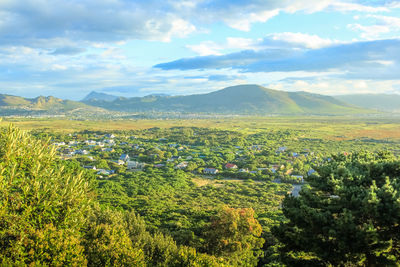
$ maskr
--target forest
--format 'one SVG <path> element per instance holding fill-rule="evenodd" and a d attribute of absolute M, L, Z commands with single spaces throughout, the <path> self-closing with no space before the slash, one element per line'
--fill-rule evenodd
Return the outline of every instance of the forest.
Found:
<path fill-rule="evenodd" d="M 320 130 L 324 126 L 306 127 L 307 121 L 301 126 L 281 122 L 280 126 L 266 127 L 256 120 L 252 120 L 257 126 L 250 131 L 242 126 L 209 128 L 198 125 L 164 127 L 162 122 L 154 121 L 148 128 L 101 130 L 95 128 L 62 130 L 32 128 L 24 131 L 13 125 L 1 129 L 0 147 L 0 266 L 36 266 L 396 266 L 400 258 L 400 163 L 399 159 L 400 143 L 397 136 L 377 136 L 371 133 L 353 138 L 339 137 L 341 131 L 370 127 L 398 127 L 381 123 L 353 124 L 344 122 L 338 131 L 333 125 L 328 131 L 333 134 L 322 139 Z M 329 120 L 324 127 L 329 127 Z"/>

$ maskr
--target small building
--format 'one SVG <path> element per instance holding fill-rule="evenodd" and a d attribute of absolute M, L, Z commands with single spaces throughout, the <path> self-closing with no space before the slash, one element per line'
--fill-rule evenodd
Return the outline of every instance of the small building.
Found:
<path fill-rule="evenodd" d="M 114 170 L 111 170 L 99 169 L 97 173 L 99 175 L 105 175 L 107 176 L 114 173 Z"/>
<path fill-rule="evenodd" d="M 188 162 L 184 161 L 185 162 L 182 162 L 178 164 L 173 168 L 177 169 L 184 169 L 188 166 Z"/>
<path fill-rule="evenodd" d="M 128 170 L 137 169 L 143 169 L 146 165 L 145 163 L 141 163 L 136 161 L 127 161 L 127 168 Z"/>
<path fill-rule="evenodd" d="M 239 172 L 243 173 L 247 173 L 250 171 L 246 168 L 241 168 L 243 169 L 239 169 Z"/>
<path fill-rule="evenodd" d="M 229 163 L 226 163 L 225 165 L 225 169 L 237 169 L 238 168 L 237 165 Z"/>
<path fill-rule="evenodd" d="M 127 154 L 122 154 L 119 159 L 120 160 L 126 162 L 130 159 L 129 155 Z"/>
<path fill-rule="evenodd" d="M 218 169 L 212 168 L 206 168 L 202 171 L 207 174 L 212 174 L 214 175 L 218 173 L 219 171 Z"/>

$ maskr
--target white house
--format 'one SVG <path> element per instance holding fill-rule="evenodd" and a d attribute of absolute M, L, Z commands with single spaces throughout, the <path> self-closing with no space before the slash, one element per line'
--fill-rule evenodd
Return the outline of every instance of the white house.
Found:
<path fill-rule="evenodd" d="M 220 171 L 218 169 L 212 168 L 205 168 L 203 171 L 204 173 L 209 174 L 216 174 Z"/>
<path fill-rule="evenodd" d="M 144 168 L 146 164 L 145 163 L 141 163 L 136 161 L 127 161 L 127 168 L 128 170 L 137 169 L 142 169 Z"/>

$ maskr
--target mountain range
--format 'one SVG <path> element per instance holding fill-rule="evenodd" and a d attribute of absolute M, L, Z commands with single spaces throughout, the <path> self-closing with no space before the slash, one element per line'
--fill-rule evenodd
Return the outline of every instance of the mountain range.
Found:
<path fill-rule="evenodd" d="M 57 98 L 50 96 L 47 97 L 41 96 L 34 98 L 25 98 L 17 96 L 8 95 L 4 94 L 0 94 L 0 115 L 37 115 L 41 114 L 56 115 L 75 115 L 95 113 L 102 112 L 108 112 L 101 108 L 93 106 L 86 105 L 85 103 L 77 101 L 65 100 Z"/>
<path fill-rule="evenodd" d="M 257 115 L 280 114 L 338 114 L 363 113 L 367 110 L 346 103 L 332 97 L 304 92 L 288 92 L 268 89 L 258 85 L 239 85 L 204 94 L 198 94 L 183 96 L 161 96 L 153 95 L 144 97 L 118 98 L 113 101 L 100 100 L 86 97 L 84 103 L 110 110 L 129 112 L 173 112 L 196 113 L 227 114 L 252 114 Z"/>
<path fill-rule="evenodd" d="M 91 92 L 81 101 L 64 100 L 50 96 L 48 97 L 26 98 L 8 95 L 0 95 L 0 115 L 61 114 L 69 115 L 92 114 L 109 114 L 117 112 L 136 113 L 146 113 L 150 112 L 165 113 L 233 114 L 252 115 L 304 115 L 308 114 L 317 115 L 333 115 L 373 113 L 377 111 L 400 111 L 400 95 L 344 95 L 335 97 L 304 92 L 289 92 L 270 89 L 257 85 L 248 84 L 229 87 L 209 93 L 182 96 L 150 95 L 143 97 L 134 97 L 126 98 L 98 92 Z"/>

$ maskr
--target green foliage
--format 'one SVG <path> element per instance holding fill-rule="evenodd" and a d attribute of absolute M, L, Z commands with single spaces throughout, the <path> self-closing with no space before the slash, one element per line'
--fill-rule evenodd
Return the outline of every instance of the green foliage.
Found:
<path fill-rule="evenodd" d="M 85 235 L 84 239 L 85 255 L 87 256 L 88 266 L 146 266 L 143 251 L 134 243 L 133 243 L 127 230 L 127 224 L 121 212 L 100 209 L 95 207 L 92 211 L 84 231 Z"/>
<path fill-rule="evenodd" d="M 392 265 L 400 261 L 400 163 L 392 155 L 385 153 L 374 154 L 362 153 L 355 153 L 348 156 L 338 155 L 318 169 L 319 176 L 315 175 L 308 180 L 309 186 L 303 188 L 298 198 L 287 196 L 283 202 L 283 211 L 288 220 L 274 230 L 277 237 L 284 245 L 283 251 L 287 261 L 292 263 L 298 260 L 305 262 L 310 259 L 321 264 L 343 265 L 350 264 L 364 266 L 377 266 Z"/>
<path fill-rule="evenodd" d="M 224 207 L 213 219 L 207 232 L 207 243 L 208 251 L 213 254 L 218 256 L 222 256 L 229 259 L 229 263 L 235 266 L 255 266 L 261 253 L 262 253 L 260 249 L 265 241 L 261 237 L 262 227 L 254 217 L 254 211 L 251 209 L 235 209 L 227 207 Z"/>
<path fill-rule="evenodd" d="M 48 145 L 13 127 L 9 127 L 6 131 L 1 132 L 0 147 L 0 265 L 63 266 L 224 266 L 223 261 L 212 256 L 199 253 L 193 248 L 177 245 L 171 237 L 161 233 L 150 234 L 146 229 L 145 222 L 133 212 L 119 211 L 101 208 L 91 200 L 90 183 L 74 161 L 64 164 L 56 159 L 54 147 Z"/>
<path fill-rule="evenodd" d="M 13 262 L 21 264 L 80 265 L 85 262 L 79 240 L 79 229 L 85 222 L 85 215 L 89 206 L 88 194 L 90 190 L 89 184 L 81 174 L 72 169 L 64 168 L 63 164 L 55 159 L 55 149 L 19 130 L 11 126 L 6 130 L 1 132 L 0 143 L 0 261 L 7 262 Z"/>

